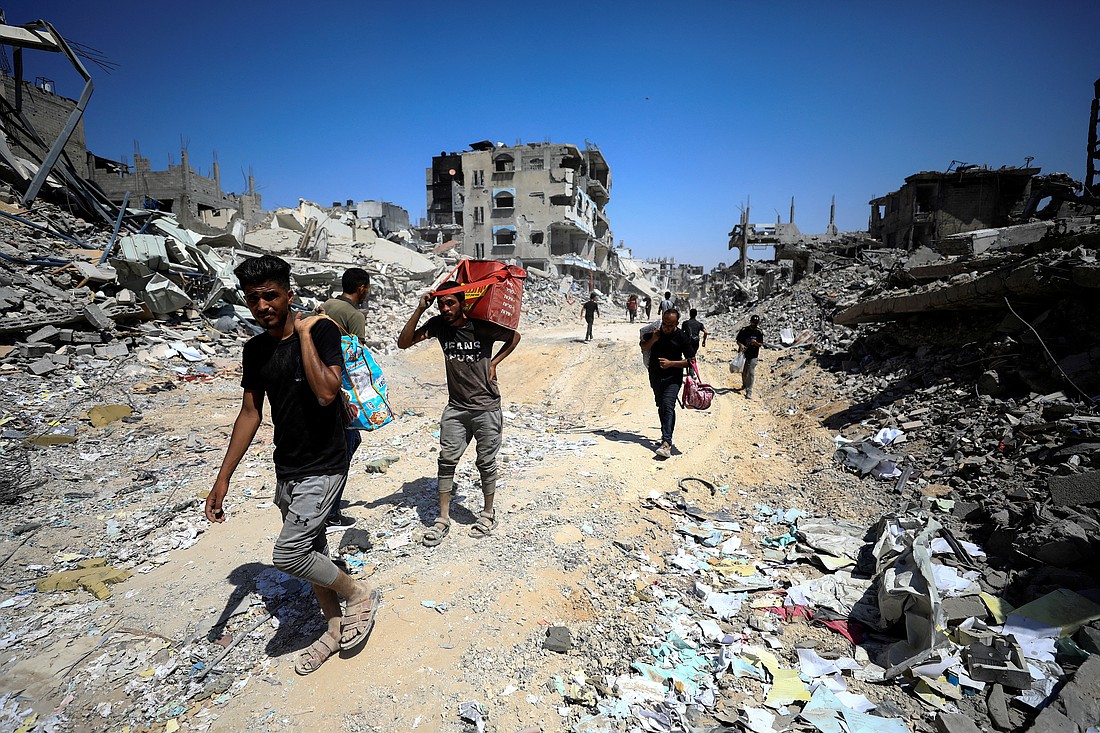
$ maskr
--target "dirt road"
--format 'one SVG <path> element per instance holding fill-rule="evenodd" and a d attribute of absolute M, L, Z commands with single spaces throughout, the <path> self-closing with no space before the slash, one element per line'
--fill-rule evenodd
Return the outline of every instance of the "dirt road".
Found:
<path fill-rule="evenodd" d="M 483 702 L 500 732 L 540 724 L 548 731 L 565 729 L 552 679 L 579 669 L 623 672 L 644 629 L 632 608 L 631 591 L 649 581 L 622 569 L 623 544 L 659 557 L 671 545 L 671 521 L 643 510 L 644 496 L 674 490 L 683 477 L 700 477 L 724 488 L 715 498 L 694 486 L 692 500 L 711 507 L 745 508 L 764 501 L 779 506 L 811 503 L 839 517 L 863 518 L 876 510 L 847 502 L 845 478 L 829 469 L 815 481 L 815 496 L 798 495 L 810 474 L 829 465 L 832 443 L 819 418 L 827 412 L 820 374 L 785 355 L 764 352 L 755 402 L 744 400 L 726 366 L 732 345 L 711 340 L 699 359 L 702 374 L 720 393 L 708 412 L 678 411 L 676 442 L 681 452 L 664 462 L 653 456 L 660 425 L 637 347 L 638 326 L 621 320 L 597 321 L 595 342 L 582 342 L 584 324 L 579 319 L 553 328 L 526 328 L 520 348 L 499 370 L 506 415 L 497 532 L 483 540 L 467 535 L 481 502 L 470 451 L 458 470 L 456 525 L 440 547 L 424 548 L 416 540 L 435 515 L 435 433 L 446 396 L 441 355 L 433 342 L 382 359 L 401 420 L 364 438 L 345 496 L 358 527 L 329 537 L 383 591 L 384 601 L 373 636 L 357 655 L 331 659 L 318 671 L 304 678 L 293 673 L 294 654 L 321 633 L 321 618 L 300 584 L 268 568 L 279 520 L 271 499 L 270 425 L 265 425 L 231 485 L 227 523 L 208 529 L 198 543 L 127 581 L 83 623 L 146 631 L 132 639 L 134 663 L 102 670 L 120 680 L 113 703 L 120 709 L 143 694 L 150 700 L 145 718 L 219 730 L 462 730 L 457 706 L 468 699 Z M 164 401 L 164 410 L 145 418 L 169 431 L 195 430 L 210 450 L 193 457 L 203 464 L 186 491 L 203 494 L 216 471 L 236 409 L 237 383 L 230 377 Z M 33 699 L 48 700 L 59 673 L 74 674 L 96 657 L 98 636 L 74 634 L 9 667 L 9 685 L 27 687 Z M 122 680 L 191 664 L 193 684 L 217 685 L 186 702 L 137 685 L 124 692 Z M 539 647 L 549 625 L 569 626 L 575 637 L 575 650 L 561 656 Z M 180 640 L 201 640 L 210 637 L 199 660 L 174 658 Z M 384 456 L 397 457 L 385 473 L 364 473 L 365 461 Z M 71 709 L 113 702 L 79 695 Z M 209 674 L 214 657 L 233 641 L 239 642 Z M 103 726 L 120 722 L 107 708 Z M 85 717 L 75 727 L 96 727 Z"/>

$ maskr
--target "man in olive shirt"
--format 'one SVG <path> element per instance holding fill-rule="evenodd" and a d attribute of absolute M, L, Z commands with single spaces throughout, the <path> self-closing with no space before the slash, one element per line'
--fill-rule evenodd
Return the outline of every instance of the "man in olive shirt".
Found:
<path fill-rule="evenodd" d="M 503 417 L 496 371 L 498 366 L 516 347 L 521 339 L 519 333 L 490 322 L 467 317 L 464 307 L 464 294 L 458 282 L 446 282 L 437 287 L 439 313 L 417 328 L 418 321 L 434 299 L 432 294 L 425 294 L 399 335 L 398 347 L 405 350 L 431 337 L 437 338 L 444 353 L 449 400 L 440 420 L 440 450 L 438 460 L 439 517 L 421 541 L 427 546 L 439 545 L 450 531 L 450 503 L 457 464 L 472 439 L 476 441 L 477 458 L 475 462 L 480 474 L 485 506 L 469 533 L 475 537 L 486 537 L 497 526 L 494 505 L 497 476 L 496 456 L 500 449 Z M 493 343 L 498 341 L 504 343 L 496 355 L 492 354 Z"/>
<path fill-rule="evenodd" d="M 361 268 L 349 268 L 343 274 L 341 282 L 343 293 L 327 300 L 322 307 L 323 312 L 337 322 L 346 333 L 357 336 L 361 342 L 365 340 L 365 316 L 361 309 L 368 296 L 370 283 L 369 273 Z"/>
<path fill-rule="evenodd" d="M 334 320 L 345 333 L 356 336 L 361 342 L 365 341 L 365 316 L 361 309 L 368 296 L 370 281 L 369 273 L 361 268 L 349 268 L 343 274 L 341 283 L 343 291 L 341 295 L 328 299 L 321 308 L 322 312 Z M 325 522 L 327 532 L 336 532 L 354 526 L 356 520 L 341 513 L 341 505 L 344 488 L 342 487 Z M 362 441 L 358 430 L 346 429 L 345 433 L 349 462 Z"/>

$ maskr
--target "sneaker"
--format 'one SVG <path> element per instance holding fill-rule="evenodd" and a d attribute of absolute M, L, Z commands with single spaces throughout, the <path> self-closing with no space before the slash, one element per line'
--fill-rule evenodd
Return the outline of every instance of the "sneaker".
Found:
<path fill-rule="evenodd" d="M 339 514 L 335 515 L 330 515 L 325 522 L 325 531 L 328 533 L 342 531 L 353 527 L 357 524 L 355 519 L 345 515 Z"/>
<path fill-rule="evenodd" d="M 658 457 L 665 459 L 670 458 L 671 454 L 671 449 L 668 443 L 663 442 L 659 448 L 657 448 L 655 452 Z"/>

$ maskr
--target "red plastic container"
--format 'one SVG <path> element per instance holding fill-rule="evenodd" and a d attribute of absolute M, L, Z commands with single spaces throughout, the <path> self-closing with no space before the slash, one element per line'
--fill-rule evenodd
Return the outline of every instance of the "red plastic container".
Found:
<path fill-rule="evenodd" d="M 517 330 L 520 322 L 523 282 L 527 275 L 523 268 L 494 261 L 472 260 L 462 260 L 443 282 L 452 281 L 458 282 L 463 287 L 434 291 L 431 295 L 436 296 L 463 291 L 465 300 L 464 309 L 469 317 L 491 322 L 509 329 Z"/>

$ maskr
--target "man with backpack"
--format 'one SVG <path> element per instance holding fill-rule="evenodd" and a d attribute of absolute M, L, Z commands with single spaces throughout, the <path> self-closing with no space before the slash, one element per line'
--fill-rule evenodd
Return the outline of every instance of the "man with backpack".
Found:
<path fill-rule="evenodd" d="M 365 270 L 357 267 L 346 269 L 341 278 L 342 294 L 325 300 L 320 310 L 338 324 L 344 333 L 356 336 L 362 344 L 365 340 L 365 316 L 361 308 L 368 297 L 370 282 L 370 274 Z M 355 526 L 355 519 L 341 513 L 342 487 L 325 522 L 327 532 L 335 532 Z M 350 462 L 362 441 L 359 431 L 351 428 L 345 430 L 348 457 Z"/>
<path fill-rule="evenodd" d="M 692 341 L 696 351 L 697 352 L 701 345 L 705 347 L 708 333 L 703 323 L 697 319 L 697 309 L 692 308 L 689 312 L 689 319 L 681 324 L 681 329 L 686 333 Z"/>
<path fill-rule="evenodd" d="M 299 656 L 294 669 L 301 675 L 312 673 L 334 653 L 359 647 L 369 636 L 382 595 L 365 582 L 356 582 L 329 559 L 324 522 L 347 478 L 348 458 L 344 434 L 344 409 L 341 391 L 343 361 L 338 328 L 329 320 L 320 318 L 298 318 L 291 312 L 290 265 L 278 257 L 268 255 L 247 259 L 234 270 L 243 291 L 245 302 L 259 326 L 265 330 L 245 344 L 242 356 L 242 402 L 220 470 L 205 503 L 205 515 L 211 523 L 225 522 L 224 502 L 232 476 L 261 424 L 265 397 L 270 404 L 274 429 L 275 501 L 284 521 L 272 553 L 274 567 L 310 583 L 327 623 L 327 631 Z M 343 611 L 340 605 L 340 595 L 346 600 Z"/>
<path fill-rule="evenodd" d="M 659 458 L 666 459 L 671 456 L 675 423 L 675 411 L 679 392 L 683 379 L 684 369 L 689 367 L 696 353 L 693 345 L 686 333 L 678 328 L 680 315 L 674 307 L 663 312 L 660 329 L 642 335 L 639 345 L 643 352 L 649 352 L 649 380 L 658 410 L 661 427 L 661 445 L 654 451 Z"/>

